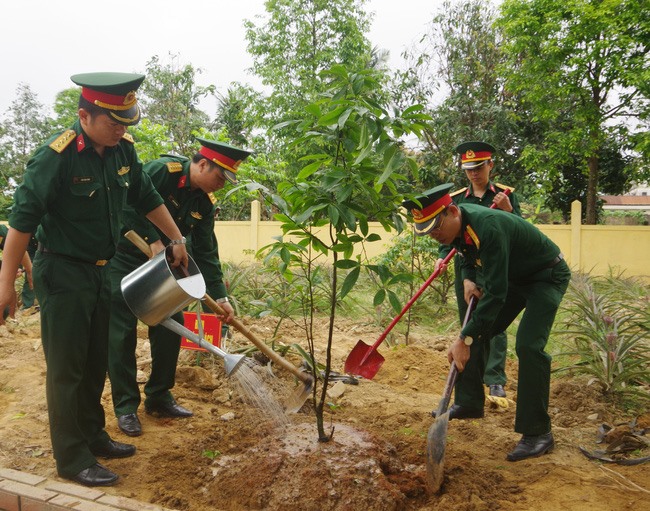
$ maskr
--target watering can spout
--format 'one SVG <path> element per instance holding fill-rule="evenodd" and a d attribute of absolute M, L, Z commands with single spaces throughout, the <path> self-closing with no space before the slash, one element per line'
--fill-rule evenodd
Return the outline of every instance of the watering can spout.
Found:
<path fill-rule="evenodd" d="M 228 353 L 210 343 L 207 342 L 194 332 L 188 329 L 184 326 L 170 318 L 163 320 L 160 324 L 182 336 L 223 359 L 225 369 L 227 376 L 231 376 L 235 371 L 239 369 L 245 358 L 245 355 L 237 355 Z"/>
<path fill-rule="evenodd" d="M 229 376 L 239 369 L 240 366 L 244 361 L 246 357 L 243 355 L 236 355 L 230 354 L 224 358 L 224 368 L 227 376 Z"/>

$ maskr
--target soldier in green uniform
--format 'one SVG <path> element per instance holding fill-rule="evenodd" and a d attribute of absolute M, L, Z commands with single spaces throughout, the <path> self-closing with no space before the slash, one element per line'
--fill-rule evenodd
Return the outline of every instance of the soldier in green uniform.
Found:
<path fill-rule="evenodd" d="M 23 290 L 23 296 L 26 288 L 33 294 L 32 267 L 32 260 L 29 253 L 27 251 L 24 255 L 20 265 L 21 269 L 25 276 Z M 6 224 L 0 224 L 0 250 L 4 250 L 5 242 L 9 229 Z M 8 306 L 4 309 L 3 314 L 4 318 L 8 317 L 10 311 Z M 0 260 L 0 266 L 2 264 Z"/>
<path fill-rule="evenodd" d="M 456 204 L 478 204 L 489 208 L 494 204 L 496 208 L 521 216 L 521 212 L 518 199 L 514 193 L 513 188 L 497 183 L 493 183 L 490 179 L 490 174 L 494 166 L 493 155 L 496 149 L 488 143 L 477 141 L 461 143 L 454 150 L 459 155 L 460 167 L 464 170 L 469 182 L 469 186 L 454 192 L 451 196 Z M 506 393 L 504 389 L 506 382 L 505 366 L 507 351 L 507 334 L 503 332 L 495 335 L 489 342 L 489 354 L 487 359 L 484 377 L 484 382 L 489 388 L 490 396 L 505 397 Z M 464 295 L 460 269 L 460 256 L 456 255 L 454 259 L 455 277 L 455 289 L 461 325 L 467 309 Z M 435 271 L 441 266 L 444 259 L 453 248 L 444 244 L 440 249 L 439 258 L 435 267 Z M 479 287 L 482 283 L 480 271 L 477 275 Z"/>
<path fill-rule="evenodd" d="M 507 455 L 507 460 L 516 461 L 545 454 L 553 449 L 554 443 L 548 411 L 551 357 L 544 351 L 557 310 L 571 278 L 571 273 L 558 247 L 534 226 L 518 216 L 472 204 L 455 205 L 449 193 L 453 185 L 447 184 L 431 189 L 412 201 L 405 201 L 404 206 L 412 211 L 416 235 L 429 235 L 439 242 L 456 248 L 462 256 L 461 271 L 464 284 L 464 296 L 468 303 L 472 294 L 480 299 L 470 319 L 448 351 L 449 363 L 455 363 L 460 373 L 455 389 L 455 402 L 450 408 L 450 419 L 466 417 L 483 411 L 485 397 L 482 384 L 489 339 L 495 334 L 503 331 L 523 312 L 516 336 L 516 352 L 519 359 L 518 388 L 515 431 L 523 435 L 514 450 Z M 484 276 L 482 289 L 476 283 L 477 267 Z"/>
<path fill-rule="evenodd" d="M 31 279 L 31 266 L 28 274 L 24 264 L 21 266 L 26 276 L 23 285 L 21 295 L 21 303 L 22 301 L 21 309 L 28 309 L 35 305 L 35 293 L 33 289 L 33 285 Z M 29 243 L 26 252 L 31 262 L 35 256 L 38 244 L 34 234 L 32 235 Z"/>
<path fill-rule="evenodd" d="M 233 317 L 234 312 L 228 300 L 219 258 L 217 239 L 214 232 L 215 207 L 212 193 L 222 188 L 227 180 L 236 184 L 236 173 L 241 162 L 249 156 L 249 152 L 224 143 L 198 138 L 201 147 L 191 160 L 180 156 L 165 156 L 145 165 L 144 170 L 150 177 L 182 234 L 187 236 L 192 255 L 206 281 L 208 294 L 215 299 L 228 314 L 223 320 L 227 324 Z M 137 381 L 137 370 L 135 352 L 137 341 L 137 319 L 129 309 L 120 291 L 120 281 L 128 274 L 147 260 L 146 256 L 124 237 L 120 242 L 111 270 L 113 289 L 109 347 L 109 374 L 111 382 L 114 409 L 120 430 L 130 436 L 139 436 L 142 432 L 142 426 L 137 414 L 141 399 Z M 152 359 L 151 374 L 144 388 L 145 398 L 144 406 L 147 413 L 163 417 L 190 417 L 192 412 L 177 404 L 170 391 L 173 387 L 181 340 L 179 335 L 162 326 L 149 327 L 149 335 Z M 134 230 L 150 244 L 153 254 L 163 249 L 168 239 L 133 209 L 125 217 L 123 232 Z M 180 312 L 172 318 L 182 324 L 184 315 Z"/>
<path fill-rule="evenodd" d="M 72 81 L 81 87 L 78 117 L 72 128 L 54 136 L 36 150 L 27 165 L 23 182 L 15 192 L 0 278 L 0 307 L 11 306 L 12 314 L 16 303 L 14 281 L 17 268 L 34 231 L 39 244 L 33 265 L 35 290 L 41 309 L 41 335 L 46 364 L 46 392 L 52 448 L 59 475 L 88 486 L 103 486 L 115 484 L 119 476 L 98 462 L 96 457 L 119 458 L 134 455 L 136 446 L 114 442 L 104 429 L 105 417 L 101 402 L 107 369 L 110 304 L 110 261 L 115 252 L 126 204 L 131 203 L 179 244 L 173 246 L 173 266 L 187 265 L 187 248 L 180 243 L 182 236 L 142 167 L 126 128 L 139 122 L 140 112 L 135 93 L 145 76 L 131 73 L 89 73 L 71 76 Z"/>

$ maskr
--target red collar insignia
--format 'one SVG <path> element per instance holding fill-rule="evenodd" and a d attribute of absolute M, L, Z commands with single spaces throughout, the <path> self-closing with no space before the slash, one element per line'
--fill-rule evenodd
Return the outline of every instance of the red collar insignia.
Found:
<path fill-rule="evenodd" d="M 77 147 L 77 151 L 80 152 L 84 150 L 85 148 L 85 140 L 83 134 L 79 134 L 77 137 L 76 143 Z"/>

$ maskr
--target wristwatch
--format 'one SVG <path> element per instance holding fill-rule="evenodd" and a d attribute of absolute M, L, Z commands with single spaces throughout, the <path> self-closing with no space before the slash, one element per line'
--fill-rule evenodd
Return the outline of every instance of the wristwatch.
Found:
<path fill-rule="evenodd" d="M 181 238 L 181 239 L 172 240 L 171 239 L 169 244 L 172 245 L 181 245 L 179 244 L 185 245 L 186 243 L 186 239 L 183 235 Z"/>
<path fill-rule="evenodd" d="M 473 339 L 471 336 L 467 336 L 463 334 L 460 334 L 459 336 L 466 346 L 471 346 L 472 342 L 473 344 Z"/>
<path fill-rule="evenodd" d="M 215 300 L 216 303 L 228 303 L 229 301 L 228 297 L 223 297 Z"/>

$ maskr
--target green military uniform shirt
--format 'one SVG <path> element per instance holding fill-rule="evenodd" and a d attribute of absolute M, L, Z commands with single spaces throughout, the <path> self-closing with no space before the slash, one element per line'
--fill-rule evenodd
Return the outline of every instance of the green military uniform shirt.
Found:
<path fill-rule="evenodd" d="M 499 193 L 503 193 L 507 190 L 513 191 L 513 188 L 502 184 L 489 181 L 486 190 L 482 197 L 478 197 L 474 195 L 471 185 L 451 193 L 451 197 L 456 205 L 465 204 L 477 204 L 489 208 L 493 203 L 494 197 Z M 513 211 L 511 212 L 518 216 L 522 216 L 520 205 L 516 194 L 512 193 L 508 195 Z M 448 255 L 452 248 L 450 245 L 441 245 L 439 252 L 439 258 L 443 259 Z"/>
<path fill-rule="evenodd" d="M 8 232 L 8 227 L 4 224 L 0 224 L 0 250 L 4 250 L 4 247 L 6 239 Z"/>
<path fill-rule="evenodd" d="M 111 259 L 119 238 L 124 209 L 128 203 L 134 204 L 142 213 L 147 213 L 159 206 L 162 202 L 142 168 L 133 146 L 133 140 L 127 133 L 116 147 L 106 147 L 103 158 L 94 151 L 90 140 L 77 120 L 71 129 L 53 137 L 37 150 L 27 164 L 23 182 L 16 192 L 14 198 L 15 202 L 10 215 L 10 226 L 22 232 L 36 232 L 36 239 L 50 252 L 89 262 Z"/>
<path fill-rule="evenodd" d="M 504 304 L 510 282 L 521 284 L 549 265 L 560 253 L 559 247 L 544 235 L 534 226 L 518 216 L 498 210 L 494 210 L 473 204 L 464 204 L 459 207 L 462 214 L 462 236 L 453 241 L 453 245 L 463 257 L 461 265 L 462 278 L 476 282 L 476 270 L 480 267 L 483 275 L 483 295 L 467 325 L 463 328 L 462 333 L 477 340 L 483 340 L 489 333 L 494 320 Z"/>
<path fill-rule="evenodd" d="M 200 189 L 190 190 L 190 160 L 181 156 L 165 156 L 144 165 L 144 170 L 163 199 L 164 203 L 182 234 L 188 238 L 188 247 L 206 282 L 208 294 L 214 298 L 219 298 L 227 296 L 221 265 L 219 261 L 218 245 L 214 230 L 215 206 L 206 193 Z M 165 235 L 130 208 L 127 212 L 123 232 L 133 229 L 150 244 L 160 239 L 166 245 L 169 241 Z M 137 250 L 128 240 L 122 237 L 119 248 L 130 253 Z"/>

